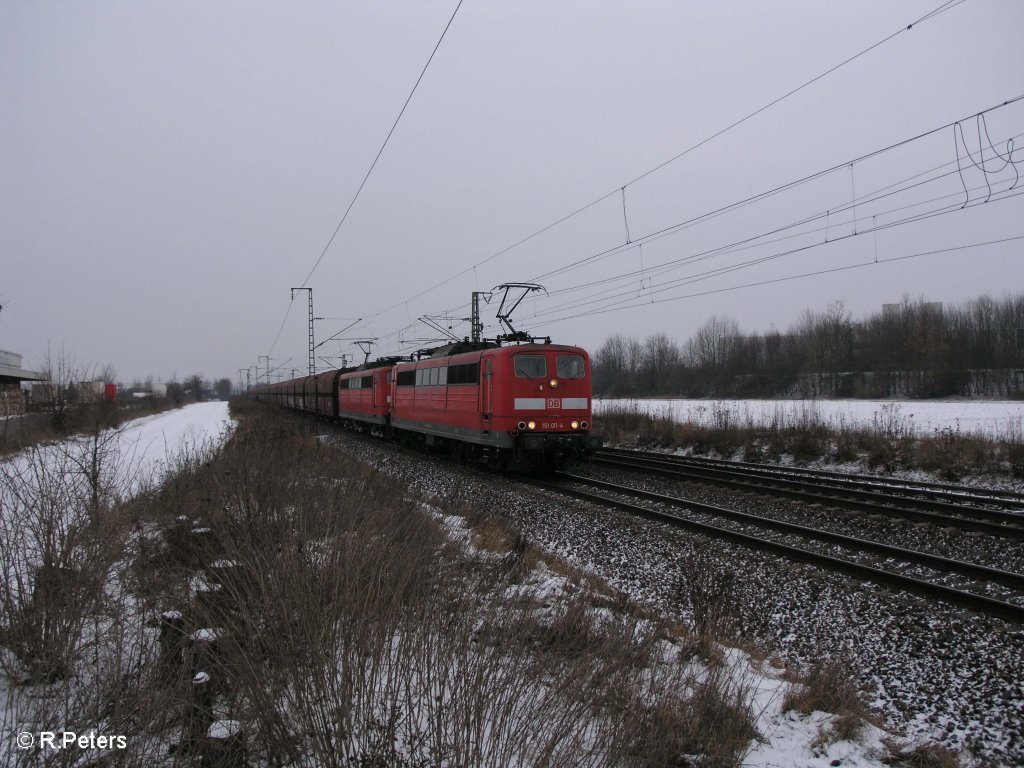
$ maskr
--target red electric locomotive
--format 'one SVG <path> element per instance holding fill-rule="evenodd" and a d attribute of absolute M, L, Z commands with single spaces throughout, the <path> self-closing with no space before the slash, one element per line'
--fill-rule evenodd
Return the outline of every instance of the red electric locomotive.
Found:
<path fill-rule="evenodd" d="M 361 427 L 374 426 L 386 431 L 390 423 L 391 397 L 391 383 L 390 374 L 392 366 L 388 361 L 380 361 L 374 364 L 362 366 L 354 370 L 342 372 L 337 381 L 336 398 L 337 418 Z"/>
<path fill-rule="evenodd" d="M 461 343 L 439 349 L 428 358 L 393 367 L 391 426 L 406 437 L 415 436 L 432 445 L 446 445 L 470 458 L 482 458 L 497 466 L 555 467 L 573 463 L 590 451 L 595 443 L 589 432 L 591 424 L 591 384 L 589 356 L 579 347 L 548 344 L 533 344 L 503 347 L 490 343 Z"/>

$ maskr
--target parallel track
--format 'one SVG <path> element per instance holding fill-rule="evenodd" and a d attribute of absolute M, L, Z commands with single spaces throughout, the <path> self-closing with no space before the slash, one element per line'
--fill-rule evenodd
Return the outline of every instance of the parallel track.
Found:
<path fill-rule="evenodd" d="M 1024 590 L 1024 575 L 913 551 L 775 520 L 763 518 L 732 510 L 570 474 L 559 474 L 560 483 L 532 482 L 545 489 L 677 526 L 717 538 L 733 541 L 755 549 L 772 552 L 790 559 L 949 602 L 958 606 L 1016 622 L 1024 622 L 1024 606 L 919 578 L 753 535 L 729 528 L 698 521 L 686 516 L 686 511 L 711 515 L 747 525 L 755 525 L 788 535 L 797 535 L 857 550 L 871 552 L 887 558 L 973 579 L 1002 584 L 1012 589 Z M 677 508 L 677 513 L 567 486 L 566 482 L 586 485 L 612 493 L 644 499 Z"/>
<path fill-rule="evenodd" d="M 1024 604 L 1018 604 L 873 566 L 693 519 L 685 515 L 687 511 L 727 519 L 742 525 L 753 525 L 785 535 L 801 537 L 876 555 L 981 582 L 999 584 L 1024 595 L 1024 574 L 964 562 L 768 518 L 764 518 L 733 510 L 567 473 L 558 473 L 554 483 L 532 478 L 521 478 L 524 483 L 560 494 L 625 511 L 645 518 L 667 523 L 716 538 L 732 541 L 754 549 L 771 552 L 787 558 L 876 583 L 903 590 L 1018 623 L 1024 623 Z M 612 493 L 639 498 L 676 508 L 678 512 L 668 511 L 570 487 L 566 483 L 583 484 Z"/>
<path fill-rule="evenodd" d="M 811 478 L 862 487 L 886 489 L 893 493 L 916 493 L 924 497 L 971 503 L 986 503 L 1024 510 L 1024 494 L 996 489 L 966 487 L 961 485 L 857 474 L 799 467 L 726 460 L 700 456 L 682 456 L 625 449 L 605 448 L 601 453 L 666 459 L 689 465 L 765 474 Z"/>
<path fill-rule="evenodd" d="M 709 467 L 701 460 L 621 450 L 603 450 L 592 459 L 593 463 L 628 470 L 638 470 L 682 480 L 718 485 L 750 492 L 780 496 L 806 502 L 846 508 L 1015 539 L 1024 540 L 1024 512 L 1010 511 L 1024 504 L 1024 496 L 999 492 L 968 493 L 963 488 L 952 491 L 945 487 L 927 487 L 923 484 L 882 484 L 876 479 L 867 480 L 853 476 L 835 477 L 831 474 L 718 461 Z"/>

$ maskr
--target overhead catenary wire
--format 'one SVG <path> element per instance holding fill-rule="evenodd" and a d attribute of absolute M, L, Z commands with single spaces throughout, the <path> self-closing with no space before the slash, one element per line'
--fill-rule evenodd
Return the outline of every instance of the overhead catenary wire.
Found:
<path fill-rule="evenodd" d="M 630 242 L 618 244 L 530 278 L 531 282 L 539 282 L 633 248 L 642 243 L 650 243 L 678 232 L 682 229 L 700 224 L 722 215 L 735 211 L 814 180 L 845 169 L 849 166 L 884 154 L 956 126 L 969 119 L 983 119 L 987 114 L 1024 100 L 1024 94 L 1020 94 L 985 109 L 864 154 L 740 200 L 684 220 L 639 237 L 633 236 Z M 947 166 L 957 165 L 958 161 L 954 160 L 921 172 L 901 181 L 888 185 L 865 196 L 857 197 L 854 188 L 854 196 L 850 203 L 831 208 L 828 212 L 807 217 L 799 221 L 738 241 L 742 243 L 765 237 L 792 227 L 811 222 L 823 216 L 841 213 L 856 204 L 874 202 L 870 195 L 888 196 L 880 194 L 887 190 Z M 455 312 L 464 309 L 468 304 L 462 303 L 444 311 Z M 662 265 L 657 267 L 647 266 L 647 272 L 664 270 Z M 735 243 L 709 250 L 712 252 L 733 247 Z M 969 151 L 968 159 L 977 167 Z M 551 295 L 556 295 L 565 291 L 554 290 Z M 1018 134 L 1009 139 L 1010 143 L 1022 134 Z M 942 177 L 958 173 L 955 169 Z M 376 317 L 384 313 L 386 309 L 371 316 Z M 927 179 L 923 184 L 935 180 Z M 611 194 L 621 193 L 617 190 Z"/>
<path fill-rule="evenodd" d="M 303 288 L 307 287 L 310 279 L 323 260 L 346 220 L 396 129 L 432 61 L 461 7 L 463 0 L 458 0 L 457 4 L 414 84 L 400 111 L 394 121 L 385 139 L 325 246 L 301 284 Z M 278 342 L 291 308 L 290 302 L 271 348 L 271 353 Z"/>
<path fill-rule="evenodd" d="M 982 118 L 988 113 L 1024 99 L 1022 94 L 968 117 L 953 121 L 861 156 L 852 160 L 846 160 L 831 167 L 796 180 L 650 233 L 629 243 L 617 245 L 532 278 L 536 282 L 590 264 L 595 261 L 677 233 L 683 229 L 736 210 L 830 173 L 845 169 L 849 165 L 874 157 L 947 129 L 971 118 Z M 957 169 L 912 184 L 908 183 L 949 166 L 958 165 L 958 161 L 953 160 L 915 174 L 859 197 L 855 195 L 850 202 L 831 209 L 723 246 L 719 246 L 660 265 L 646 267 L 647 274 L 661 274 L 676 265 L 681 265 L 712 255 L 734 251 L 748 243 L 763 245 L 768 242 L 755 243 L 766 237 L 854 208 L 858 204 L 864 205 L 958 173 Z M 950 196 L 939 196 L 881 212 L 890 213 L 945 199 Z M 923 218 L 927 213 L 900 221 L 875 226 L 863 232 L 872 232 Z M 624 279 L 636 274 L 636 270 L 592 283 L 594 284 Z M 583 286 L 574 286 L 566 289 L 552 291 L 552 296 L 577 290 Z M 456 312 L 468 306 L 464 303 L 445 311 Z M 1017 134 L 1008 140 L 1008 144 L 1021 135 Z M 649 291 L 656 285 L 652 283 L 644 290 Z"/>
<path fill-rule="evenodd" d="M 914 180 L 953 164 L 957 161 L 949 161 L 851 200 L 851 202 L 739 240 L 645 268 L 648 273 L 662 274 L 685 265 L 711 256 L 729 253 L 820 232 L 826 233 L 825 243 L 831 242 L 827 235 L 834 225 L 828 220 L 835 215 L 853 209 L 855 218 L 848 220 L 839 220 L 839 224 L 856 222 L 856 204 L 864 205 L 885 199 L 957 174 L 957 169 L 919 181 Z M 633 248 L 677 234 L 686 226 L 691 226 L 692 222 L 687 221 L 662 230 L 632 244 L 621 244 L 589 257 L 589 263 L 620 254 Z M 638 275 L 637 269 L 620 274 L 570 286 L 566 288 L 552 290 L 549 295 L 556 296 L 619 280 L 627 280 Z M 890 214 L 927 204 L 957 197 L 959 192 L 926 199 L 876 213 L 875 216 Z M 771 240 L 765 238 L 824 219 L 826 226 L 801 231 Z M 978 189 L 964 189 L 966 195 Z M 581 264 L 572 268 L 579 268 L 585 265 Z"/>
<path fill-rule="evenodd" d="M 962 206 L 955 203 L 937 210 L 867 229 L 825 242 L 820 242 L 793 248 L 736 264 L 720 267 L 668 281 L 649 285 L 646 292 L 647 298 L 640 302 L 631 287 L 619 289 L 617 293 L 599 298 L 584 298 L 550 308 L 539 315 L 542 320 L 552 315 L 571 310 L 576 310 L 573 318 L 599 312 L 577 312 L 585 307 L 604 302 L 604 309 L 609 312 L 616 308 L 629 308 L 648 303 L 660 303 L 651 297 L 690 284 L 780 259 L 786 256 L 812 251 L 856 236 L 907 224 L 938 216 L 953 214 L 965 210 Z M 991 200 L 993 203 L 1024 195 L 1020 190 Z M 983 204 L 987 201 L 973 201 L 970 208 Z M 559 321 L 545 320 L 550 323 Z"/>
<path fill-rule="evenodd" d="M 625 188 L 639 181 L 672 162 L 680 158 L 724 133 L 797 92 L 807 87 L 843 66 L 864 55 L 900 34 L 938 15 L 963 4 L 966 0 L 951 0 L 943 3 L 917 20 L 895 32 L 844 61 L 760 108 L 733 124 L 644 173 L 599 198 L 524 238 L 466 269 L 459 272 L 447 279 L 437 283 L 394 305 L 381 310 L 368 319 L 372 319 L 398 306 L 420 297 L 460 276 L 466 274 L 471 270 L 475 272 L 478 267 L 495 259 L 539 235 L 550 230 L 558 225 L 614 195 L 619 193 L 623 194 L 623 214 L 627 229 L 627 246 L 631 243 L 635 248 L 641 242 L 648 242 L 666 234 L 664 231 L 649 234 L 646 240 L 631 238 L 628 232 L 628 220 L 625 215 Z M 567 271 L 577 265 L 566 265 L 555 272 Z M 401 330 L 384 335 L 383 338 L 399 335 Z M 647 273 L 651 275 L 653 270 L 662 268 L 647 266 Z M 854 189 L 854 201 L 859 200 Z M 874 226 L 866 231 L 876 231 Z M 851 164 L 851 186 L 853 181 Z M 624 246 L 617 246 L 618 251 Z M 749 201 L 756 202 L 756 198 Z"/>
<path fill-rule="evenodd" d="M 812 250 L 882 229 L 920 220 L 922 217 L 910 217 L 905 220 L 863 230 L 826 242 L 821 242 L 768 255 L 739 264 L 711 270 L 664 283 L 653 283 L 646 288 L 642 300 L 632 288 L 622 292 L 627 298 L 583 311 L 585 307 L 599 302 L 585 301 L 573 304 L 551 307 L 538 313 L 537 317 L 552 325 L 568 320 L 636 308 L 642 306 L 719 293 L 746 287 L 768 285 L 794 279 L 843 271 L 860 267 L 895 262 L 928 255 L 932 255 L 1009 242 L 1020 239 L 1016 237 L 998 239 L 972 244 L 879 260 L 877 254 L 867 263 L 834 267 L 776 279 L 768 279 L 720 289 L 713 289 L 676 296 L 655 298 L 670 290 L 750 267 L 777 260 L 788 255 Z M 921 216 L 928 218 L 956 213 L 962 210 L 958 204 L 952 204 L 936 212 L 929 212 Z M 1002 198 L 993 198 L 994 202 L 1024 195 L 1024 191 L 1015 191 Z M 381 337 L 382 339 L 401 334 L 406 328 Z M 972 201 L 972 208 L 984 204 L 984 200 Z M 564 316 L 549 317 L 566 312 Z"/>
<path fill-rule="evenodd" d="M 691 282 L 695 278 L 706 279 L 715 275 L 794 253 L 811 251 L 862 235 L 877 232 L 963 211 L 965 207 L 955 200 L 959 195 L 950 194 L 891 209 L 882 213 L 891 213 L 918 207 L 927 203 L 955 199 L 951 203 L 916 214 L 865 229 L 826 241 L 811 243 L 749 262 L 715 268 L 705 272 L 650 284 L 647 289 L 648 293 L 659 293 L 672 287 Z M 582 297 L 557 306 L 557 311 L 622 297 L 621 303 L 625 303 L 634 293 L 631 286 L 625 282 L 632 275 L 628 275 L 621 280 L 624 284 L 622 288 L 615 287 L 598 292 L 594 296 L 613 291 L 619 291 L 602 299 Z M 1011 188 L 988 200 L 974 200 L 965 208 L 969 210 L 989 202 L 995 203 L 1022 196 L 1024 192 Z M 691 264 L 717 254 L 720 249 L 711 249 L 696 255 L 686 264 Z M 793 238 L 785 237 L 721 252 L 735 252 Z M 811 230 L 800 234 L 807 235 L 821 230 Z M 550 315 L 553 310 L 546 310 L 543 315 Z M 571 292 L 567 288 L 563 293 Z"/>
<path fill-rule="evenodd" d="M 320 255 L 301 284 L 305 287 L 325 256 L 352 209 L 362 190 L 367 182 L 403 115 L 454 20 L 464 0 L 458 0 L 456 7 L 421 71 L 392 126 L 339 222 Z"/>
<path fill-rule="evenodd" d="M 543 227 L 523 237 L 472 265 L 377 312 L 374 317 L 384 314 L 409 301 L 415 300 L 504 255 L 614 196 L 623 192 L 628 187 L 644 179 L 723 135 L 883 45 L 902 34 L 966 2 L 966 0 L 946 0 L 926 14 L 903 26 L 853 55 L 795 87 L 675 155 Z"/>
<path fill-rule="evenodd" d="M 572 319 L 597 315 L 652 304 L 664 303 L 702 296 L 713 295 L 747 288 L 779 283 L 815 276 L 846 271 L 912 259 L 961 251 L 1024 240 L 1024 234 L 998 239 L 927 251 L 884 259 L 834 267 L 793 275 L 769 279 L 682 295 L 655 299 L 627 307 L 601 308 L 586 313 L 577 313 L 548 321 L 549 325 Z"/>
<path fill-rule="evenodd" d="M 950 121 L 938 127 L 928 130 L 849 160 L 834 165 L 729 204 L 714 209 L 645 235 L 633 238 L 633 243 L 645 241 L 669 230 L 698 223 L 741 208 L 856 164 L 876 157 L 953 127 L 969 119 L 976 118 L 1018 102 L 1024 99 L 1023 93 L 974 114 Z M 530 278 L 530 282 L 538 282 L 591 261 L 601 254 L 595 254 Z M 622 248 L 623 243 L 615 247 Z"/>
<path fill-rule="evenodd" d="M 551 323 L 560 322 L 566 319 L 620 309 L 627 309 L 649 303 L 660 303 L 661 300 L 652 300 L 652 296 L 686 285 L 777 259 L 789 254 L 810 250 L 826 245 L 830 241 L 826 241 L 756 259 L 740 264 L 717 268 L 666 282 L 649 279 L 650 284 L 645 287 L 642 300 L 630 283 L 619 289 L 615 288 L 609 289 L 619 293 L 602 298 L 582 298 L 569 303 L 547 308 L 538 314 L 538 318 L 549 318 L 561 312 L 572 310 L 572 314 L 564 318 L 556 318 L 545 321 Z M 877 237 L 877 231 L 957 212 L 962 209 L 956 199 L 960 194 L 955 193 L 918 201 L 873 214 L 871 227 L 831 240 L 833 243 L 853 237 L 857 234 L 872 234 Z M 763 246 L 781 240 L 803 237 L 823 230 L 812 229 L 774 240 L 758 242 L 751 245 L 740 245 L 722 246 L 694 255 L 677 260 L 677 262 L 691 262 L 699 257 Z M 920 207 L 927 204 L 944 200 L 954 200 L 950 204 L 883 224 L 877 223 L 877 216 Z M 859 204 L 866 200 L 878 200 L 893 193 L 878 194 L 904 183 L 906 179 L 902 182 L 898 182 L 858 198 L 838 210 L 851 210 L 855 202 Z M 1004 190 L 1001 197 L 986 196 L 985 200 L 975 199 L 970 201 L 972 208 L 985 204 L 986 200 L 994 202 L 1020 196 L 1021 192 L 1013 192 L 1015 186 L 1010 186 L 1009 190 Z M 594 284 L 605 282 L 622 282 L 637 275 L 634 270 L 602 281 L 594 281 Z M 666 271 L 666 264 L 655 268 L 646 266 L 648 274 L 652 272 L 662 273 Z M 954 163 L 947 163 L 911 177 L 911 180 Z M 560 291 L 552 291 L 552 296 L 573 291 L 578 287 L 574 286 Z M 955 170 L 927 180 L 931 181 L 957 174 Z M 805 223 L 825 215 L 820 213 L 817 217 L 810 217 L 796 224 Z M 763 238 L 763 234 L 740 242 L 745 243 Z M 986 187 L 982 186 L 971 188 L 969 193 Z M 877 263 L 884 263 L 893 259 L 879 259 Z M 607 294 L 610 290 L 603 290 L 594 295 Z M 668 269 L 678 269 L 670 261 Z M 914 184 L 897 192 L 920 185 Z M 586 313 L 580 313 L 584 308 L 591 308 Z M 640 247 L 635 241 L 631 247 Z M 626 250 L 623 245 L 619 250 Z M 845 222 L 852 223 L 852 219 Z M 595 303 L 601 307 L 594 307 Z"/>

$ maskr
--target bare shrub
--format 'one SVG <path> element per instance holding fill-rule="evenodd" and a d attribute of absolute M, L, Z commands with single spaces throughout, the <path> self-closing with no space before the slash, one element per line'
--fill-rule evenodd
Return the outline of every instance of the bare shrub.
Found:
<path fill-rule="evenodd" d="M 682 602 L 690 607 L 694 632 L 704 645 L 708 644 L 711 640 L 723 637 L 731 631 L 735 613 L 734 591 L 736 580 L 735 573 L 729 569 L 723 569 L 718 561 L 703 547 L 696 547 L 681 563 L 682 580 L 676 589 Z"/>
<path fill-rule="evenodd" d="M 1010 424 L 1001 440 L 1002 454 L 1000 458 L 1009 469 L 1010 473 L 1016 477 L 1024 477 L 1024 426 L 1020 419 Z"/>
<path fill-rule="evenodd" d="M 958 481 L 969 467 L 966 462 L 967 442 L 961 434 L 958 426 L 955 430 L 948 427 L 935 430 L 931 440 L 923 442 L 918 452 L 919 462 L 922 468 L 939 471 L 940 476 L 944 479 L 953 482 Z"/>
<path fill-rule="evenodd" d="M 857 460 L 859 456 L 855 431 L 848 425 L 841 423 L 834 436 L 834 459 L 838 462 L 842 463 L 851 462 Z"/>
<path fill-rule="evenodd" d="M 75 454 L 73 445 L 62 449 L 37 450 L 5 465 L 2 478 L 3 513 L 0 517 L 0 564 L 7 577 L 0 583 L 1 659 L 6 677 L 22 685 L 10 689 L 3 726 L 7 732 L 53 730 L 58 726 L 83 734 L 95 729 L 118 734 L 132 733 L 132 750 L 117 763 L 129 766 L 152 765 L 167 747 L 150 733 L 150 724 L 165 725 L 167 699 L 159 695 L 149 672 L 154 650 L 139 601 L 124 589 L 131 563 L 132 521 L 117 514 L 117 504 L 127 491 L 116 474 L 100 471 L 90 477 L 83 471 L 84 454 Z M 17 753 L 18 764 L 65 764 L 71 757 L 29 751 Z M 83 451 L 90 450 L 88 441 L 80 441 Z"/>
<path fill-rule="evenodd" d="M 813 665 L 806 675 L 788 690 L 782 704 L 783 711 L 796 711 L 807 715 L 818 710 L 836 715 L 831 724 L 831 737 L 840 740 L 853 739 L 859 734 L 868 715 L 848 672 L 843 664 L 834 660 L 826 660 Z"/>
<path fill-rule="evenodd" d="M 67 674 L 78 646 L 86 616 L 93 610 L 113 557 L 108 524 L 103 515 L 120 495 L 119 458 L 106 436 L 32 450 L 2 465 L 0 472 L 0 568 L 7 578 L 0 580 L 0 628 L 4 645 L 13 653 L 18 669 L 6 663 L 6 671 L 17 679 L 21 674 L 34 681 L 54 680 Z"/>
<path fill-rule="evenodd" d="M 741 764 L 743 755 L 751 741 L 758 737 L 749 708 L 749 692 L 744 685 L 731 679 L 720 668 L 707 674 L 703 679 L 686 681 L 690 692 L 685 696 L 659 696 L 653 702 L 633 701 L 635 710 L 627 721 L 629 728 L 623 751 L 626 764 L 648 768 L 673 768 L 677 766 L 699 765 L 717 768 L 730 768 Z"/>
<path fill-rule="evenodd" d="M 793 435 L 788 445 L 788 449 L 797 463 L 804 463 L 821 458 L 826 454 L 828 444 L 820 435 L 813 431 L 801 431 Z"/>

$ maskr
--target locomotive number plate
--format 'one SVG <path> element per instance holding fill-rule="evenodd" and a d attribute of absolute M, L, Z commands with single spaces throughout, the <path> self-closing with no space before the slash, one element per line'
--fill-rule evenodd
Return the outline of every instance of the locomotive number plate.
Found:
<path fill-rule="evenodd" d="M 564 423 L 560 422 L 541 422 L 541 429 L 546 430 L 564 430 Z"/>

